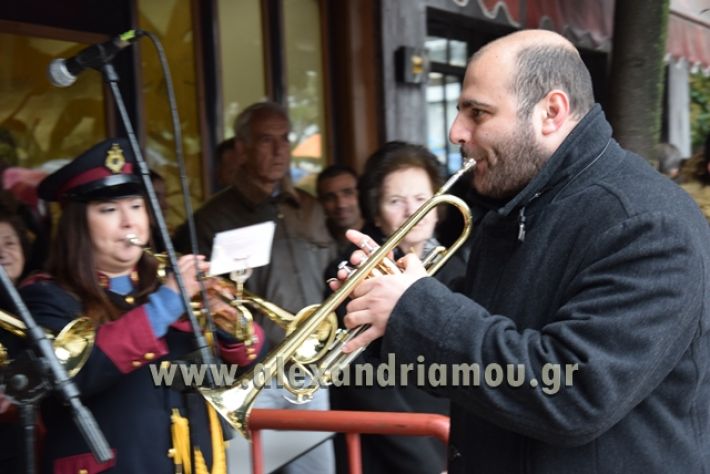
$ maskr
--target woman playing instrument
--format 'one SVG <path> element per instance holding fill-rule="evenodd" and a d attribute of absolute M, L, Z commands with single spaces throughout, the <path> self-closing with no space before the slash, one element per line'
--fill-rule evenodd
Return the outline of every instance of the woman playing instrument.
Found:
<path fill-rule="evenodd" d="M 44 180 L 37 191 L 42 199 L 61 202 L 62 211 L 48 264 L 49 275 L 41 275 L 21 290 L 23 298 L 39 325 L 56 332 L 80 315 L 91 317 L 96 326 L 95 346 L 83 368 L 74 378 L 85 405 L 90 409 L 113 451 L 114 459 L 106 463 L 97 463 L 72 420 L 71 413 L 52 396 L 43 403 L 42 414 L 46 429 L 42 472 L 67 473 L 85 472 L 158 473 L 186 472 L 189 462 L 193 472 L 226 472 L 223 434 L 218 416 L 197 394 L 183 389 L 176 360 L 187 360 L 196 347 L 189 323 L 180 317 L 185 312 L 174 277 L 170 274 L 163 283 L 157 276 L 155 259 L 135 245 L 136 240 L 147 244 L 151 241 L 149 220 L 141 184 L 133 172 L 134 160 L 126 139 L 110 139 L 98 144 Z M 190 298 L 199 291 L 198 274 L 209 269 L 203 256 L 185 255 L 177 262 Z M 244 344 L 220 330 L 215 340 L 222 360 L 246 366 L 251 360 Z M 210 302 L 210 308 L 222 316 L 215 323 L 231 331 L 236 315 L 236 310 L 216 300 Z M 263 339 L 261 329 L 257 328 L 258 343 L 254 349 L 259 350 Z"/>
<path fill-rule="evenodd" d="M 376 151 L 368 160 L 358 186 L 362 211 L 366 221 L 363 232 L 383 242 L 403 224 L 441 185 L 438 163 L 435 156 L 424 147 L 402 142 L 389 142 Z M 364 435 L 362 441 L 363 473 L 440 473 L 446 464 L 444 446 L 434 439 Z M 331 405 L 332 409 L 433 413 L 448 414 L 448 403 L 432 397 L 416 387 L 398 384 L 394 387 L 357 387 L 351 382 L 355 379 L 351 368 L 350 385 L 331 388 Z M 431 211 L 401 240 L 394 258 L 413 251 L 422 259 L 439 245 L 434 233 L 438 217 L 437 211 Z M 464 262 L 455 255 L 436 276 L 446 282 L 463 275 Z M 379 358 L 379 351 L 370 349 L 354 363 L 370 363 L 375 366 L 384 361 Z M 341 451 L 342 446 L 337 447 L 339 471 L 343 471 Z M 334 277 L 337 270 L 335 264 L 329 268 L 327 277 Z M 342 255 L 343 260 L 348 258 L 355 249 L 354 245 Z"/>

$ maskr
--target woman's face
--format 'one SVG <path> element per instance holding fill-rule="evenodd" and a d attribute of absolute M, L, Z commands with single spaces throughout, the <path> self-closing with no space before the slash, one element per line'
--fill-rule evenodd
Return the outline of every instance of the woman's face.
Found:
<path fill-rule="evenodd" d="M 23 270 L 25 262 L 22 246 L 18 235 L 11 224 L 4 222 L 0 222 L 0 264 L 4 266 L 5 270 L 12 281 L 16 283 Z"/>
<path fill-rule="evenodd" d="M 129 243 L 127 236 L 134 234 L 142 242 L 149 242 L 149 221 L 143 198 L 138 196 L 132 196 L 106 201 L 90 202 L 87 207 L 87 221 L 92 244 L 92 251 L 97 270 L 111 276 L 127 274 L 132 270 L 142 255 L 142 249 Z"/>
<path fill-rule="evenodd" d="M 424 169 L 412 167 L 395 171 L 387 175 L 383 181 L 378 211 L 378 215 L 375 220 L 375 224 L 381 229 L 386 236 L 390 235 L 429 198 L 433 195 L 432 185 L 428 174 Z M 413 248 L 419 253 L 425 241 L 432 237 L 437 220 L 437 213 L 434 209 L 426 215 L 407 235 L 399 246 L 402 251 L 408 252 Z"/>

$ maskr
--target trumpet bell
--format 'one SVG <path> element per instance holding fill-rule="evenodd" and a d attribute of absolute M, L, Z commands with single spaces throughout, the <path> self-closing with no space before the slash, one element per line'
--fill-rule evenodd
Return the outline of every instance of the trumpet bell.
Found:
<path fill-rule="evenodd" d="M 75 376 L 85 364 L 90 354 L 94 344 L 95 335 L 95 331 L 93 323 L 89 318 L 81 317 L 66 325 L 52 341 L 55 354 L 59 361 L 64 367 L 70 377 Z"/>
<path fill-rule="evenodd" d="M 68 324 L 55 336 L 45 330 L 47 336 L 52 342 L 54 354 L 65 369 L 70 377 L 75 376 L 83 366 L 88 358 L 93 348 L 95 339 L 95 330 L 93 322 L 88 317 L 79 317 Z M 0 311 L 0 329 L 19 337 L 26 337 L 27 328 L 23 321 L 3 311 Z M 9 362 L 7 353 L 4 347 L 0 344 L 0 365 Z"/>

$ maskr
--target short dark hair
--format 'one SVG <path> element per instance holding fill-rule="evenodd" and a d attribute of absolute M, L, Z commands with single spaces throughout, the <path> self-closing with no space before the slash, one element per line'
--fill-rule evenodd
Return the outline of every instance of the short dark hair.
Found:
<path fill-rule="evenodd" d="M 158 172 L 153 169 L 149 169 L 149 174 L 151 181 L 165 181 L 165 178 Z"/>
<path fill-rule="evenodd" d="M 377 214 L 381 197 L 383 182 L 388 175 L 397 170 L 411 168 L 419 168 L 424 170 L 429 177 L 434 193 L 438 190 L 442 182 L 439 163 L 435 155 L 429 151 L 426 147 L 400 141 L 391 141 L 386 143 L 371 155 L 366 162 L 365 169 L 359 181 L 359 189 L 360 207 L 366 220 L 373 222 Z"/>
<path fill-rule="evenodd" d="M 316 190 L 318 191 L 322 182 L 329 179 L 342 175 L 347 174 L 353 176 L 357 182 L 358 178 L 357 173 L 349 166 L 342 164 L 332 164 L 324 169 L 317 175 L 316 182 Z"/>
<path fill-rule="evenodd" d="M 529 118 L 535 105 L 541 100 L 553 89 L 561 89 L 568 94 L 570 101 L 570 112 L 573 117 L 580 119 L 590 110 L 594 103 L 592 82 L 590 74 L 586 66 L 577 52 L 571 48 L 558 45 L 532 45 L 520 49 L 516 57 L 516 69 L 511 84 L 519 103 L 517 113 L 520 118 Z"/>
<path fill-rule="evenodd" d="M 663 142 L 654 147 L 653 153 L 657 161 L 658 171 L 667 175 L 680 169 L 682 163 L 684 158 L 680 150 L 674 144 Z"/>
<path fill-rule="evenodd" d="M 233 137 L 224 140 L 217 145 L 216 151 L 216 155 L 217 163 L 221 163 L 221 161 L 226 151 L 230 150 L 234 148 L 235 137 Z"/>

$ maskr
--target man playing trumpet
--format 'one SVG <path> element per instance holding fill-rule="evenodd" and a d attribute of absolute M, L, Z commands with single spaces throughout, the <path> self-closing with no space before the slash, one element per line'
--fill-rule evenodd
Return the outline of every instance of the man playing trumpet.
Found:
<path fill-rule="evenodd" d="M 700 212 L 687 195 L 648 166 L 643 159 L 619 147 L 599 105 L 594 105 L 590 76 L 577 51 L 565 38 L 548 31 L 521 31 L 485 45 L 470 59 L 450 136 L 465 156 L 477 160 L 472 183 L 478 202 L 489 210 L 474 231 L 463 294 L 454 293 L 427 275 L 414 254 L 400 260 L 403 273 L 366 279 L 353 291 L 345 319 L 347 327 L 370 326 L 343 348 L 348 353 L 382 337 L 381 353 L 395 352 L 398 364 L 423 364 L 443 371 L 449 378 L 429 390 L 452 401 L 448 473 L 608 473 L 710 472 L 710 231 Z M 475 366 L 491 377 L 456 384 L 452 379 L 459 368 Z M 348 230 L 348 239 L 362 246 L 373 245 L 366 235 Z M 357 251 L 351 261 L 358 265 L 366 255 Z M 523 377 L 504 377 L 509 367 Z M 550 372 L 564 378 L 555 382 Z M 547 374 L 551 385 L 543 386 Z"/>

